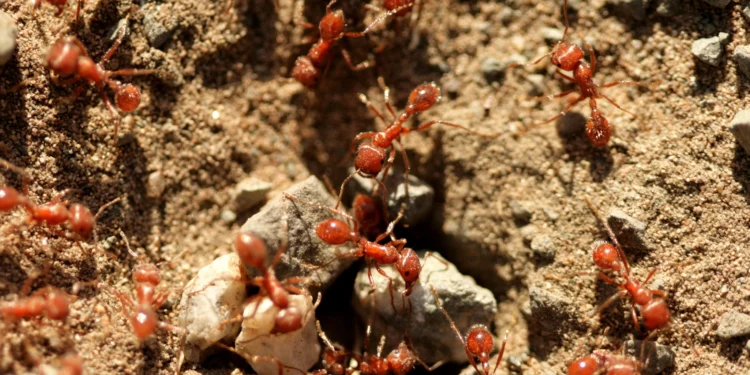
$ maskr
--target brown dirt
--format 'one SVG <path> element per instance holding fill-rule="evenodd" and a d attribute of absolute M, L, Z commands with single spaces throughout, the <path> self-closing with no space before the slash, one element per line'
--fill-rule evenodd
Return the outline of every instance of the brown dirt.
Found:
<path fill-rule="evenodd" d="M 544 74 L 544 93 L 555 93 L 567 88 L 545 62 L 488 85 L 479 67 L 486 57 L 506 58 L 517 53 L 533 59 L 549 50 L 540 28 L 562 26 L 559 1 L 468 2 L 429 2 L 415 31 L 420 43 L 410 50 L 408 26 L 400 33 L 376 31 L 371 38 L 345 42 L 358 62 L 380 45 L 376 68 L 352 73 L 337 56 L 317 93 L 308 93 L 287 78 L 295 57 L 307 51 L 302 29 L 291 24 L 291 1 L 282 0 L 278 12 L 269 0 L 237 0 L 231 15 L 223 14 L 224 1 L 170 0 L 166 20 L 181 25 L 162 51 L 149 47 L 139 12 L 130 19 L 131 33 L 107 67 L 178 68 L 186 83 L 174 89 L 154 77 L 126 79 L 144 89 L 141 109 L 124 117 L 118 142 L 114 138 L 112 117 L 93 88 L 69 105 L 63 101 L 73 88 L 54 86 L 43 63 L 48 46 L 61 35 L 76 34 L 97 60 L 110 45 L 106 32 L 130 11 L 130 1 L 87 1 L 83 24 L 75 33 L 69 27 L 70 9 L 59 19 L 47 4 L 31 19 L 26 0 L 6 0 L 0 6 L 18 21 L 19 35 L 16 55 L 0 72 L 0 89 L 31 79 L 21 91 L 0 95 L 0 156 L 25 169 L 30 177 L 29 196 L 44 203 L 65 189 L 77 189 L 69 197 L 94 209 L 125 193 L 128 199 L 104 213 L 98 225 L 99 243 L 70 241 L 51 228 L 10 229 L 24 219 L 22 211 L 4 215 L 0 274 L 2 299 L 16 300 L 23 282 L 51 260 L 51 271 L 34 282 L 35 289 L 50 285 L 69 290 L 75 282 L 97 280 L 123 292 L 132 290 L 131 269 L 139 261 L 129 256 L 117 232 L 122 229 L 144 261 L 160 262 L 189 249 L 172 270 L 164 266 L 164 286 L 179 288 L 215 256 L 231 251 L 230 238 L 242 220 L 227 225 L 219 219 L 236 182 L 251 174 L 274 184 L 274 195 L 312 173 L 340 181 L 346 169 L 334 166 L 345 153 L 346 141 L 362 131 L 381 126 L 355 96 L 363 92 L 380 104 L 383 98 L 374 77 L 382 75 L 391 88 L 397 108 L 402 108 L 409 91 L 424 80 L 459 88 L 421 119 L 444 119 L 504 134 L 491 142 L 448 128 L 410 135 L 404 140 L 416 174 L 436 188 L 437 204 L 432 225 L 410 231 L 410 240 L 441 251 L 494 292 L 501 304 L 494 333 L 510 330 L 508 355 L 528 354 L 521 373 L 560 373 L 586 335 L 586 328 L 566 325 L 556 332 L 542 331 L 529 312 L 528 286 L 560 282 L 583 319 L 607 295 L 589 275 L 552 279 L 591 270 L 590 243 L 605 236 L 581 198 L 589 195 L 604 211 L 614 206 L 647 223 L 648 250 L 632 254 L 634 272 L 642 278 L 652 267 L 682 264 L 659 273 L 676 321 L 702 355 L 692 355 L 690 343 L 674 329 L 659 338 L 677 352 L 672 374 L 742 373 L 749 364 L 744 340 L 720 341 L 714 333 L 720 315 L 732 307 L 747 310 L 748 252 L 745 248 L 750 220 L 750 160 L 724 126 L 747 102 L 748 78 L 739 77 L 730 52 L 748 41 L 737 1 L 720 11 L 698 0 L 681 2 L 679 16 L 660 17 L 651 4 L 646 22 L 622 16 L 603 1 L 578 2 L 571 27 L 575 35 L 589 38 L 598 54 L 598 82 L 625 79 L 653 82 L 649 87 L 619 87 L 608 90 L 621 107 L 637 113 L 637 119 L 605 103 L 599 105 L 617 131 L 607 149 L 592 148 L 580 130 L 588 109 L 582 104 L 555 125 L 539 127 L 518 138 L 512 134 L 522 126 L 551 117 L 565 104 L 561 101 L 539 103 L 524 98 L 533 87 L 524 77 L 534 72 Z M 0 373 L 27 373 L 39 362 L 51 363 L 73 345 L 86 362 L 89 373 L 172 373 L 178 345 L 175 335 L 165 332 L 141 344 L 133 337 L 115 297 L 105 288 L 88 288 L 72 306 L 72 317 L 62 326 L 32 321 L 2 323 Z M 530 223 L 556 243 L 557 257 L 551 265 L 536 264 L 507 203 L 514 199 L 526 202 L 533 215 Z M 730 32 L 722 65 L 714 69 L 694 59 L 689 50 L 693 39 Z M 601 326 L 613 326 L 609 336 L 621 341 L 634 334 L 624 302 L 604 315 Z M 486 270 L 462 266 L 462 251 L 456 243 L 495 261 Z M 350 29 L 360 29 L 368 15 L 359 2 L 343 1 Z M 242 365 L 237 361 L 197 367 L 197 374 L 227 373 Z M 305 1 L 305 19 L 317 21 L 324 13 L 324 1 Z M 158 197 L 148 197 L 150 173 L 162 174 L 166 190 Z M 167 321 L 176 321 L 174 296 L 160 314 Z M 20 188 L 19 177 L 4 171 L 6 183 Z M 489 98 L 492 110 L 486 115 L 483 106 Z M 103 251 L 105 243 L 117 261 Z"/>

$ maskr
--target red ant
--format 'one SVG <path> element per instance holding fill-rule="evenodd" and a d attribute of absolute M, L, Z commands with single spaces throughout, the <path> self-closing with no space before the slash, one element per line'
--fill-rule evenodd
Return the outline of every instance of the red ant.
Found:
<path fill-rule="evenodd" d="M 559 94 L 539 97 L 541 99 L 562 98 L 570 94 L 577 92 L 581 95 L 571 103 L 559 114 L 541 123 L 533 125 L 523 130 L 523 132 L 527 131 L 532 127 L 549 123 L 563 116 L 576 104 L 588 98 L 591 111 L 591 118 L 586 125 L 586 135 L 595 147 L 605 147 L 611 138 L 612 128 L 607 119 L 598 111 L 596 99 L 605 99 L 617 108 L 635 117 L 635 115 L 619 106 L 610 98 L 601 92 L 601 89 L 612 87 L 621 84 L 639 84 L 632 81 L 617 81 L 598 86 L 593 80 L 593 75 L 596 70 L 596 60 L 593 49 L 585 40 L 583 41 L 590 54 L 591 66 L 584 59 L 584 52 L 580 47 L 565 40 L 569 28 L 567 8 L 567 0 L 564 0 L 563 10 L 565 22 L 565 27 L 562 39 L 553 47 L 551 52 L 526 65 L 534 65 L 546 57 L 551 55 L 551 62 L 558 68 L 556 73 L 564 79 L 577 85 L 577 88 Z M 572 78 L 563 74 L 561 70 L 574 72 Z M 511 68 L 519 64 L 511 64 Z"/>
<path fill-rule="evenodd" d="M 27 185 L 27 175 L 23 170 L 4 160 L 0 160 L 1 164 L 23 176 L 24 180 L 23 195 L 11 186 L 0 187 L 0 212 L 7 212 L 22 206 L 28 213 L 28 220 L 30 224 L 42 223 L 48 225 L 59 225 L 67 222 L 71 230 L 83 238 L 88 238 L 94 229 L 96 220 L 103 212 L 107 208 L 120 201 L 120 197 L 102 206 L 94 216 L 85 205 L 77 203 L 70 204 L 62 199 L 71 189 L 62 192 L 46 204 L 40 205 L 35 204 L 26 197 Z"/>
<path fill-rule="evenodd" d="M 319 336 L 326 346 L 323 354 L 322 363 L 324 368 L 313 372 L 313 375 L 342 375 L 349 374 L 353 371 L 346 367 L 351 357 L 350 353 L 342 348 L 334 346 L 325 333 L 321 328 L 320 321 L 316 320 L 316 326 Z"/>
<path fill-rule="evenodd" d="M 357 222 L 362 233 L 367 236 L 378 230 L 383 216 L 381 206 L 378 202 L 369 195 L 358 193 L 352 203 L 352 211 L 354 219 Z"/>
<path fill-rule="evenodd" d="M 460 125 L 439 120 L 428 121 L 415 128 L 407 128 L 403 125 L 412 115 L 429 110 L 441 99 L 441 93 L 439 88 L 434 82 L 421 84 L 410 93 L 406 107 L 400 115 L 396 116 L 395 112 L 389 101 L 389 90 L 380 76 L 378 80 L 384 90 L 385 105 L 393 120 L 389 123 L 367 98 L 364 94 L 360 94 L 360 100 L 384 123 L 389 125 L 382 132 L 364 132 L 357 135 L 352 142 L 349 149 L 349 154 L 353 152 L 357 143 L 365 139 L 371 139 L 370 143 L 360 144 L 356 151 L 355 162 L 355 172 L 346 178 L 342 184 L 336 209 L 340 203 L 346 183 L 357 173 L 365 177 L 375 179 L 385 194 L 385 186 L 375 177 L 383 171 L 383 176 L 386 176 L 395 158 L 396 150 L 393 146 L 394 141 L 399 144 L 405 168 L 405 177 L 404 181 L 408 181 L 410 165 L 406 151 L 400 143 L 401 136 L 414 131 L 424 131 L 433 125 L 440 124 L 464 130 L 479 136 L 495 137 L 499 134 L 488 134 L 477 132 Z M 405 188 L 408 197 L 408 183 Z M 390 150 L 387 161 L 386 156 L 388 150 Z"/>
<path fill-rule="evenodd" d="M 632 297 L 631 308 L 631 315 L 636 329 L 640 328 L 635 308 L 637 304 L 647 330 L 656 330 L 666 327 L 672 318 L 665 300 L 667 296 L 664 291 L 648 289 L 645 285 L 651 280 L 657 269 L 653 269 L 648 275 L 643 283 L 639 283 L 631 278 L 629 266 L 623 250 L 612 230 L 589 199 L 584 197 L 585 201 L 597 219 L 605 228 L 613 244 L 616 251 L 612 251 L 610 244 L 606 243 L 599 244 L 595 250 L 594 257 L 596 264 L 604 269 L 612 269 L 620 272 L 620 276 L 624 279 L 624 283 L 619 283 L 600 272 L 599 277 L 607 283 L 618 286 L 621 290 L 606 301 L 598 308 L 594 315 L 597 315 L 617 299 L 628 295 Z M 617 254 L 619 260 L 615 260 L 613 254 Z"/>
<path fill-rule="evenodd" d="M 368 265 L 368 276 L 372 289 L 376 290 L 372 272 L 372 267 L 389 280 L 389 289 L 392 307 L 396 311 L 393 296 L 393 280 L 379 265 L 394 264 L 406 285 L 403 296 L 408 296 L 411 292 L 413 285 L 419 278 L 421 267 L 417 254 L 412 249 L 405 249 L 406 240 L 396 239 L 392 232 L 395 226 L 403 216 L 403 205 L 398 215 L 388 226 L 385 232 L 379 235 L 373 242 L 359 234 L 359 224 L 349 215 L 337 209 L 323 206 L 319 204 L 304 201 L 285 193 L 283 195 L 286 199 L 326 210 L 339 215 L 353 222 L 353 227 L 343 221 L 336 219 L 327 219 L 319 223 L 316 228 L 316 234 L 321 240 L 330 245 L 342 245 L 348 243 L 354 244 L 357 248 L 347 253 L 342 254 L 330 262 L 343 258 L 359 258 L 364 257 Z M 388 237 L 392 240 L 384 244 L 378 243 Z M 316 267 L 317 268 L 324 267 L 331 262 Z"/>
<path fill-rule="evenodd" d="M 379 16 L 361 32 L 344 32 L 345 22 L 343 11 L 339 10 L 332 11 L 332 7 L 338 0 L 331 0 L 326 8 L 326 14 L 319 23 L 320 39 L 310 49 L 307 55 L 298 57 L 292 70 L 292 77 L 310 89 L 316 86 L 320 77 L 324 73 L 323 68 L 327 69 L 330 64 L 330 51 L 337 41 L 345 37 L 352 38 L 364 37 L 374 26 L 382 20 L 408 7 L 406 6 L 390 10 Z M 367 61 L 354 65 L 347 51 L 342 48 L 342 55 L 351 69 L 357 71 L 370 67 L 371 62 Z M 314 24 L 302 23 L 304 27 L 314 28 Z"/>
<path fill-rule="evenodd" d="M 463 337 L 448 313 L 443 306 L 438 294 L 433 285 L 429 284 L 431 290 L 437 305 L 447 320 L 463 346 L 470 364 L 474 367 L 477 373 L 488 375 L 490 374 L 489 367 L 489 356 L 494 347 L 494 341 L 492 336 L 488 329 L 485 325 L 479 324 L 473 325 L 466 334 L 466 338 Z M 504 354 L 508 332 L 506 331 L 505 337 L 499 353 L 497 361 L 492 373 L 495 372 Z M 477 363 L 481 365 L 482 371 L 479 370 Z"/>
<path fill-rule="evenodd" d="M 91 83 L 97 88 L 102 99 L 111 113 L 116 117 L 115 130 L 115 139 L 117 136 L 121 119 L 117 110 L 112 104 L 105 92 L 105 87 L 110 87 L 115 93 L 115 105 L 124 112 L 131 112 L 139 107 L 141 94 L 140 90 L 132 84 L 125 84 L 112 78 L 118 76 L 135 76 L 167 73 L 162 71 L 153 69 L 123 69 L 111 71 L 105 69 L 104 64 L 109 60 L 119 47 L 127 34 L 127 27 L 122 27 L 114 43 L 99 62 L 95 63 L 87 53 L 82 43 L 75 36 L 62 37 L 55 42 L 50 49 L 47 56 L 47 67 L 54 72 L 53 80 L 58 84 L 72 84 L 83 80 L 85 82 L 77 87 L 71 97 L 75 98 L 81 94 L 85 83 Z M 73 76 L 62 81 L 57 80 L 61 76 Z"/>
<path fill-rule="evenodd" d="M 51 286 L 47 286 L 34 292 L 29 296 L 30 290 L 34 281 L 42 275 L 47 274 L 52 264 L 48 262 L 44 267 L 44 270 L 28 278 L 24 283 L 21 289 L 21 295 L 27 297 L 11 302 L 5 302 L 0 305 L 0 316 L 4 316 L 5 320 L 35 318 L 43 315 L 52 320 L 64 321 L 69 316 L 71 298 L 67 293 L 57 288 Z"/>
<path fill-rule="evenodd" d="M 601 350 L 594 350 L 591 355 L 578 358 L 568 365 L 567 375 L 640 375 L 643 368 L 647 367 L 648 357 L 645 362 L 643 360 L 645 352 L 645 340 L 641 345 L 641 360 L 625 355 L 617 355 Z M 582 347 L 581 344 L 574 355 L 575 358 Z M 656 347 L 652 347 L 652 352 L 655 348 Z"/>
<path fill-rule="evenodd" d="M 181 333 L 184 329 L 159 320 L 156 312 L 166 301 L 169 296 L 170 291 L 156 291 L 161 281 L 161 273 L 156 264 L 141 263 L 136 266 L 133 272 L 133 279 L 136 285 L 136 302 L 128 295 L 116 290 L 111 290 L 121 302 L 123 314 L 127 317 L 138 340 L 144 340 L 151 336 L 158 328 L 175 332 Z M 120 231 L 122 237 L 130 254 L 135 257 L 140 257 L 130 247 L 128 240 L 124 233 Z M 185 250 L 165 263 L 170 263 L 185 252 Z"/>
<path fill-rule="evenodd" d="M 57 11 L 55 14 L 56 17 L 61 15 L 63 12 L 68 0 L 32 0 L 32 15 L 35 10 L 41 6 L 43 2 L 46 2 L 53 6 L 57 7 Z M 80 11 L 84 4 L 84 0 L 77 0 L 77 5 L 76 10 L 75 17 L 76 23 L 79 19 Z"/>

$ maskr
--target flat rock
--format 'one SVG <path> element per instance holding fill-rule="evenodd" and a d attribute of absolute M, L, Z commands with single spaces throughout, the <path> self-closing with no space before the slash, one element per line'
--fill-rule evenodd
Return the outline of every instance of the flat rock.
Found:
<path fill-rule="evenodd" d="M 722 339 L 727 339 L 749 335 L 750 335 L 750 315 L 734 310 L 730 310 L 723 314 L 718 327 L 715 333 Z"/>
<path fill-rule="evenodd" d="M 533 252 L 535 258 L 542 262 L 550 262 L 554 260 L 556 253 L 556 247 L 554 243 L 550 237 L 545 235 L 540 235 L 535 237 L 531 240 L 530 247 Z"/>
<path fill-rule="evenodd" d="M 402 204 L 405 204 L 404 211 L 404 215 L 399 224 L 412 226 L 417 224 L 424 220 L 432 211 L 434 200 L 434 189 L 429 185 L 415 176 L 410 174 L 408 181 L 409 197 L 406 196 L 406 191 L 405 174 L 401 171 L 395 171 L 392 167 L 384 182 L 387 192 L 387 206 L 389 214 L 389 218 L 394 219 L 397 215 L 401 208 Z M 352 179 L 354 192 L 362 192 L 366 194 L 372 194 L 373 190 L 377 186 L 374 180 L 355 174 Z M 353 168 L 350 173 L 354 171 Z"/>
<path fill-rule="evenodd" d="M 644 354 L 644 361 L 648 360 L 648 366 L 642 370 L 642 375 L 655 375 L 660 373 L 666 369 L 674 366 L 675 354 L 670 346 L 660 344 L 649 341 L 645 343 L 645 347 L 642 348 L 643 341 L 639 340 L 629 340 L 624 343 L 626 354 L 640 359 L 642 350 Z"/>
<path fill-rule="evenodd" d="M 238 256 L 234 252 L 219 257 L 210 264 L 202 268 L 194 278 L 185 286 L 179 306 L 181 326 L 187 330 L 184 351 L 186 360 L 190 362 L 198 362 L 211 352 L 205 351 L 218 341 L 235 339 L 240 330 L 240 322 L 227 324 L 220 328 L 222 322 L 240 314 L 246 297 L 246 284 L 241 282 L 243 270 Z"/>
<path fill-rule="evenodd" d="M 2 66 L 10 60 L 15 50 L 17 34 L 18 29 L 15 20 L 7 13 L 3 11 L 0 11 L 0 66 Z"/>
<path fill-rule="evenodd" d="M 254 177 L 250 177 L 240 181 L 233 190 L 232 195 L 233 208 L 234 212 L 242 212 L 250 209 L 259 203 L 266 199 L 266 195 L 271 191 L 272 185 L 267 182 Z"/>
<path fill-rule="evenodd" d="M 740 111 L 736 113 L 729 126 L 728 129 L 735 137 L 746 153 L 750 153 L 750 109 L 746 109 Z"/>
<path fill-rule="evenodd" d="M 746 45 L 741 46 L 737 46 L 734 51 L 733 56 L 739 70 L 746 78 L 750 79 L 750 46 Z"/>
<path fill-rule="evenodd" d="M 723 42 L 727 39 L 722 35 L 718 36 L 699 39 L 693 42 L 691 49 L 691 51 L 695 57 L 704 62 L 715 67 L 720 65 L 723 52 Z"/>
<path fill-rule="evenodd" d="M 301 329 L 283 334 L 271 334 L 275 321 L 276 316 L 279 310 L 268 298 L 256 299 L 246 306 L 243 315 L 242 330 L 235 342 L 235 348 L 238 352 L 243 354 L 256 372 L 261 375 L 279 375 L 277 360 L 289 368 L 284 368 L 284 375 L 300 374 L 296 369 L 305 372 L 318 362 L 320 353 L 320 346 L 315 325 L 315 314 L 311 295 L 290 295 L 290 306 L 299 308 L 303 313 L 304 318 Z"/>
<path fill-rule="evenodd" d="M 454 265 L 446 261 L 439 255 L 435 253 L 424 259 L 425 252 L 419 252 L 423 266 L 419 280 L 413 287 L 410 298 L 412 306 L 409 334 L 420 358 L 429 364 L 442 360 L 464 363 L 468 361 L 463 347 L 435 302 L 434 298 L 427 283 L 431 283 L 438 293 L 445 308 L 463 335 L 473 324 L 483 324 L 488 326 L 497 312 L 497 304 L 494 297 L 490 291 L 477 285 L 473 278 L 461 274 Z M 373 293 L 369 282 L 367 269 L 363 268 L 355 279 L 354 293 L 355 303 L 362 318 L 367 322 L 374 302 L 373 336 L 377 337 L 384 333 L 388 339 L 385 352 L 395 348 L 403 337 L 410 312 L 401 313 L 409 299 L 402 301 L 401 293 L 404 289 L 404 283 L 397 271 L 392 267 L 383 265 L 382 269 L 393 279 L 395 313 L 389 292 L 387 279 L 373 270 L 373 278 L 377 290 Z"/>
<path fill-rule="evenodd" d="M 150 44 L 155 48 L 160 48 L 168 41 L 175 29 L 178 23 L 175 19 L 177 15 L 169 4 L 159 4 L 149 3 L 144 5 L 139 9 L 143 15 L 143 23 L 147 38 Z"/>
<path fill-rule="evenodd" d="M 284 237 L 287 236 L 288 242 L 286 252 L 275 269 L 278 277 L 282 280 L 289 277 L 307 277 L 318 286 L 325 288 L 339 275 L 352 264 L 353 260 L 338 260 L 338 254 L 352 249 L 349 245 L 331 246 L 326 244 L 319 239 L 315 231 L 316 224 L 335 216 L 324 207 L 334 207 L 336 200 L 316 177 L 311 176 L 284 191 L 300 200 L 320 205 L 323 207 L 315 207 L 296 201 L 291 201 L 280 195 L 272 199 L 256 214 L 249 218 L 241 228 L 242 232 L 254 233 L 265 241 L 269 250 L 268 261 L 272 259 Z M 256 269 L 247 269 L 250 277 L 259 275 Z M 283 220 L 288 223 L 288 234 L 284 232 Z M 331 261 L 325 268 L 313 268 Z"/>
<path fill-rule="evenodd" d="M 529 286 L 531 320 L 538 323 L 539 329 L 546 331 L 551 331 L 555 332 L 563 330 L 568 330 L 572 326 L 581 329 L 586 326 L 582 321 L 584 316 L 581 312 L 579 306 L 574 303 L 575 298 L 568 293 L 569 290 L 562 287 L 560 282 L 542 282 L 540 283 L 534 283 Z"/>
<path fill-rule="evenodd" d="M 645 240 L 645 232 L 647 227 L 646 223 L 630 216 L 623 211 L 615 208 L 610 210 L 607 215 L 607 222 L 614 232 L 618 240 L 623 247 L 643 250 L 649 248 Z"/>

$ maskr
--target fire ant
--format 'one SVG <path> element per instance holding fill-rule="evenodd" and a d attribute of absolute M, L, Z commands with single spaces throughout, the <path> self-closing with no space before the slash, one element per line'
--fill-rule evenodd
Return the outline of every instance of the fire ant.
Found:
<path fill-rule="evenodd" d="M 494 347 L 494 341 L 492 336 L 488 329 L 485 325 L 479 324 L 473 325 L 466 334 L 466 338 L 463 337 L 448 313 L 443 306 L 438 294 L 433 285 L 429 285 L 438 307 L 448 321 L 451 327 L 461 342 L 463 346 L 470 364 L 474 367 L 477 373 L 488 375 L 490 374 L 489 367 L 489 356 Z M 503 356 L 507 340 L 508 331 L 506 331 L 505 337 L 499 352 L 497 361 L 492 373 L 495 372 Z M 477 363 L 481 365 L 482 371 L 479 370 Z"/>
<path fill-rule="evenodd" d="M 42 271 L 28 278 L 24 283 L 21 289 L 21 296 L 29 296 L 12 302 L 5 302 L 0 305 L 0 316 L 3 316 L 6 320 L 35 318 L 43 315 L 52 320 L 64 321 L 69 316 L 71 298 L 67 293 L 55 287 L 47 286 L 34 292 L 33 294 L 29 295 L 33 282 L 42 275 L 47 274 L 52 264 L 51 262 L 47 262 Z"/>
<path fill-rule="evenodd" d="M 596 60 L 593 49 L 584 39 L 585 47 L 589 50 L 591 66 L 584 59 L 584 51 L 575 44 L 565 41 L 569 28 L 567 8 L 567 0 L 564 0 L 563 10 L 565 22 L 565 27 L 562 39 L 552 47 L 552 51 L 542 56 L 536 60 L 526 65 L 535 65 L 546 57 L 551 55 L 551 62 L 558 68 L 556 74 L 564 79 L 577 85 L 575 89 L 563 92 L 559 94 L 539 97 L 541 99 L 562 98 L 577 91 L 580 95 L 562 111 L 557 115 L 543 122 L 526 128 L 522 132 L 528 131 L 532 127 L 549 123 L 563 116 L 575 105 L 588 98 L 591 112 L 591 119 L 587 122 L 585 132 L 591 143 L 597 147 L 605 147 L 611 138 L 612 128 L 607 119 L 599 112 L 596 100 L 602 98 L 606 100 L 617 108 L 635 117 L 634 114 L 622 108 L 606 95 L 602 93 L 601 89 L 612 87 L 621 84 L 636 85 L 640 83 L 631 81 L 617 81 L 598 86 L 593 80 L 593 75 L 596 70 Z M 561 70 L 574 72 L 572 78 L 563 74 Z M 510 68 L 514 67 L 520 64 L 512 64 Z"/>
<path fill-rule="evenodd" d="M 643 341 L 641 347 L 640 360 L 634 357 L 625 355 L 623 346 L 623 355 L 617 355 L 601 350 L 594 350 L 591 355 L 578 358 L 577 354 L 581 349 L 583 344 L 579 345 L 574 355 L 576 359 L 568 365 L 567 375 L 633 375 L 639 375 L 643 369 L 647 367 L 649 356 L 644 362 L 645 346 L 645 341 Z M 655 345 L 651 350 L 655 350 Z M 601 346 L 601 342 L 597 346 Z"/>
<path fill-rule="evenodd" d="M 635 327 L 639 330 L 639 323 L 635 308 L 637 304 L 640 308 L 640 312 L 647 330 L 656 330 L 666 327 L 672 318 L 665 300 L 668 295 L 663 291 L 649 289 L 645 286 L 655 274 L 657 268 L 653 269 L 647 276 L 643 283 L 639 283 L 631 278 L 629 266 L 623 250 L 612 230 L 589 199 L 584 197 L 585 201 L 596 218 L 605 228 L 616 250 L 614 253 L 608 243 L 602 243 L 597 246 L 594 253 L 594 259 L 597 265 L 605 269 L 619 270 L 620 276 L 625 280 L 620 284 L 599 271 L 599 277 L 605 282 L 619 287 L 620 291 L 611 297 L 600 306 L 593 315 L 597 315 L 617 299 L 629 295 L 631 296 L 631 314 Z M 619 260 L 615 260 L 613 254 L 617 254 Z"/>
<path fill-rule="evenodd" d="M 323 354 L 322 363 L 324 368 L 313 372 L 313 375 L 341 375 L 350 374 L 352 370 L 345 367 L 351 357 L 349 352 L 341 348 L 337 348 L 329 339 L 321 327 L 320 321 L 316 320 L 316 327 L 319 336 L 326 346 Z"/>
<path fill-rule="evenodd" d="M 40 8 L 43 2 L 46 2 L 53 6 L 57 7 L 57 12 L 54 14 L 56 17 L 61 15 L 63 12 L 68 0 L 32 0 L 32 16 L 37 8 Z M 84 4 L 84 0 L 77 0 L 77 5 L 76 10 L 75 17 L 76 23 L 79 19 L 80 11 Z"/>
<path fill-rule="evenodd" d="M 337 219 L 327 219 L 319 223 L 316 228 L 316 234 L 321 240 L 330 245 L 342 245 L 348 243 L 355 245 L 356 249 L 340 255 L 331 261 L 315 268 L 321 268 L 338 259 L 345 258 L 359 258 L 364 257 L 368 265 L 368 275 L 370 284 L 373 290 L 377 290 L 372 274 L 372 267 L 389 280 L 389 289 L 392 307 L 396 311 L 393 295 L 392 278 L 379 266 L 389 264 L 395 266 L 405 283 L 406 288 L 401 296 L 408 296 L 411 292 L 413 285 L 419 278 L 421 267 L 417 254 L 412 249 L 405 249 L 406 240 L 396 239 L 392 232 L 395 226 L 402 218 L 404 209 L 403 205 L 397 217 L 390 222 L 385 232 L 377 236 L 373 242 L 359 234 L 359 224 L 350 215 L 335 208 L 326 207 L 315 203 L 304 201 L 285 193 L 282 195 L 290 201 L 299 202 L 314 207 L 320 208 L 341 216 L 353 223 L 353 226 Z M 378 243 L 388 237 L 392 240 L 384 244 Z"/>
<path fill-rule="evenodd" d="M 326 14 L 319 23 L 320 39 L 311 47 L 307 55 L 298 57 L 292 70 L 292 77 L 308 88 L 316 87 L 319 79 L 330 64 L 330 51 L 337 41 L 345 37 L 352 38 L 364 37 L 374 26 L 382 20 L 411 6 L 411 4 L 388 11 L 380 15 L 368 26 L 362 32 L 344 32 L 345 22 L 343 11 L 339 10 L 332 11 L 332 7 L 338 0 L 331 0 L 326 7 Z M 371 62 L 367 61 L 354 65 L 347 50 L 341 47 L 342 54 L 349 67 L 356 72 L 370 67 Z M 314 24 L 302 23 L 304 27 L 314 28 Z"/>
<path fill-rule="evenodd" d="M 137 109 L 140 103 L 141 92 L 137 87 L 129 83 L 125 84 L 112 78 L 118 76 L 137 76 L 155 74 L 166 74 L 166 72 L 154 69 L 123 69 L 111 71 L 105 69 L 104 64 L 109 60 L 119 47 L 127 34 L 127 27 L 122 27 L 114 43 L 99 62 L 95 63 L 92 58 L 88 55 L 84 46 L 75 36 L 62 37 L 55 42 L 50 49 L 47 56 L 47 66 L 54 73 L 53 81 L 58 84 L 65 85 L 85 81 L 77 87 L 70 97 L 74 99 L 80 95 L 86 83 L 92 84 L 97 88 L 102 99 L 111 113 L 116 118 L 115 129 L 115 139 L 117 136 L 121 120 L 118 111 L 112 104 L 105 92 L 105 87 L 111 88 L 115 93 L 115 105 L 124 112 L 131 112 Z M 60 81 L 58 77 L 67 77 L 71 77 Z"/>
<path fill-rule="evenodd" d="M 156 312 L 166 301 L 169 296 L 170 291 L 157 291 L 157 287 L 161 280 L 161 274 L 157 264 L 142 263 L 137 265 L 133 271 L 133 279 L 136 285 L 136 302 L 128 295 L 116 290 L 111 290 L 121 302 L 123 313 L 129 321 L 137 338 L 142 341 L 153 335 L 157 328 L 174 332 L 181 333 L 184 329 L 159 320 Z M 120 231 L 129 253 L 136 258 L 140 257 L 131 249 L 127 238 L 124 233 Z M 188 250 L 185 250 L 165 263 L 170 263 Z"/>
<path fill-rule="evenodd" d="M 441 98 L 441 90 L 434 82 L 421 84 L 410 93 L 406 107 L 402 113 L 397 116 L 389 101 L 389 90 L 380 76 L 378 80 L 384 91 L 385 105 L 393 120 L 389 123 L 364 94 L 360 94 L 360 100 L 384 123 L 389 125 L 382 132 L 364 132 L 357 135 L 352 142 L 349 149 L 349 155 L 353 152 L 356 145 L 364 139 L 371 139 L 370 143 L 360 144 L 356 151 L 355 162 L 355 172 L 346 178 L 342 184 L 336 209 L 340 203 L 346 183 L 356 174 L 376 180 L 385 195 L 385 186 L 375 177 L 383 171 L 383 176 L 387 175 L 396 155 L 396 150 L 392 143 L 396 142 L 400 147 L 405 169 L 405 181 L 409 180 L 410 164 L 405 150 L 399 142 L 402 136 L 414 131 L 423 131 L 434 125 L 439 124 L 464 130 L 479 136 L 495 137 L 499 134 L 487 134 L 474 131 L 461 125 L 435 120 L 424 123 L 415 128 L 407 128 L 403 125 L 411 116 L 431 109 Z M 408 183 L 404 188 L 408 197 Z M 385 154 L 390 150 L 387 161 Z"/>

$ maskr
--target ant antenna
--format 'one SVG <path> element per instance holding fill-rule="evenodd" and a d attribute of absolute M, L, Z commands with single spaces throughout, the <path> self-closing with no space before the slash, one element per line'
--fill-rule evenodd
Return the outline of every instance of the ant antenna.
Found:
<path fill-rule="evenodd" d="M 618 252 L 618 255 L 622 261 L 625 267 L 625 274 L 628 275 L 630 274 L 630 267 L 623 250 L 610 226 L 607 223 L 600 214 L 599 212 L 588 197 L 584 195 L 584 200 L 587 204 L 590 209 L 599 222 L 603 225 Z"/>
<path fill-rule="evenodd" d="M 569 24 L 567 6 L 567 0 L 564 0 L 563 11 L 565 23 L 565 27 L 563 35 L 561 41 L 564 41 L 567 34 L 569 28 Z"/>
<path fill-rule="evenodd" d="M 131 249 L 128 239 L 124 232 L 120 229 L 119 232 L 120 235 L 124 241 L 126 245 L 126 247 L 131 256 L 136 257 L 134 258 L 139 259 L 139 255 Z"/>

